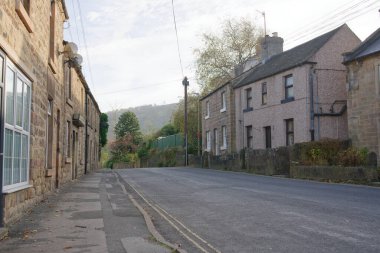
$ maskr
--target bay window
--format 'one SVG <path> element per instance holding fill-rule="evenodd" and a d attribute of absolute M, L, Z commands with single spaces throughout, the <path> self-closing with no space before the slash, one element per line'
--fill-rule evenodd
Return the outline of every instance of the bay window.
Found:
<path fill-rule="evenodd" d="M 4 149 L 3 172 L 3 189 L 5 192 L 18 189 L 28 185 L 29 171 L 29 149 L 30 127 L 31 90 L 31 82 L 8 60 L 5 72 L 5 112 Z"/>

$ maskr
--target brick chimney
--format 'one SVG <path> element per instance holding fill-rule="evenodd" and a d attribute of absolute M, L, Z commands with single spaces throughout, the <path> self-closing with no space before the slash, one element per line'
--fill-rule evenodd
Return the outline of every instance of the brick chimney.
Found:
<path fill-rule="evenodd" d="M 272 37 L 268 35 L 266 35 L 261 41 L 261 61 L 264 62 L 271 58 L 273 56 L 283 52 L 283 45 L 284 41 L 283 38 L 279 37 L 277 32 L 273 32 Z"/>

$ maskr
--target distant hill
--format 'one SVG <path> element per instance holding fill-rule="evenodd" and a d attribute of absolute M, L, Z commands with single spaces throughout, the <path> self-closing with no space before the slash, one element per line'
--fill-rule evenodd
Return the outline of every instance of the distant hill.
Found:
<path fill-rule="evenodd" d="M 140 124 L 140 128 L 143 134 L 147 134 L 152 133 L 158 130 L 170 122 L 172 114 L 177 108 L 178 104 L 169 104 L 165 105 L 147 105 L 131 108 L 116 110 L 107 112 L 109 123 L 108 140 L 113 140 L 115 139 L 113 131 L 118 119 L 121 114 L 127 111 L 131 111 L 135 113 L 138 119 Z"/>

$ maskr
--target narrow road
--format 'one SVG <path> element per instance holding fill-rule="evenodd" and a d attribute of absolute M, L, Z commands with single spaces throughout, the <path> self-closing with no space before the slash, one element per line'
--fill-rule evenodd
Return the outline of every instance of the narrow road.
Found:
<path fill-rule="evenodd" d="M 308 181 L 250 175 L 251 174 L 226 172 L 203 169 L 179 168 L 151 168 L 149 169 L 134 169 L 118 170 L 118 174 L 130 185 L 161 211 L 177 220 L 175 224 L 188 234 L 192 233 L 202 239 L 213 250 L 200 250 L 200 252 L 221 252 L 225 253 L 236 252 L 317 252 L 380 252 L 380 188 L 374 188 L 363 186 L 330 184 Z M 169 226 L 158 227 L 170 242 L 172 234 L 167 231 Z"/>

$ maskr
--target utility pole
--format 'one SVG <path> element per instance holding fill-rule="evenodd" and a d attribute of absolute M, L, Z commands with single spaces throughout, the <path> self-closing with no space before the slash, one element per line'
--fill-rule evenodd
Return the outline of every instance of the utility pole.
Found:
<path fill-rule="evenodd" d="M 188 164 L 188 124 L 187 102 L 187 87 L 189 86 L 189 82 L 186 76 L 185 76 L 182 82 L 182 83 L 184 86 L 184 110 L 184 135 L 185 153 L 185 166 L 189 165 Z"/>

